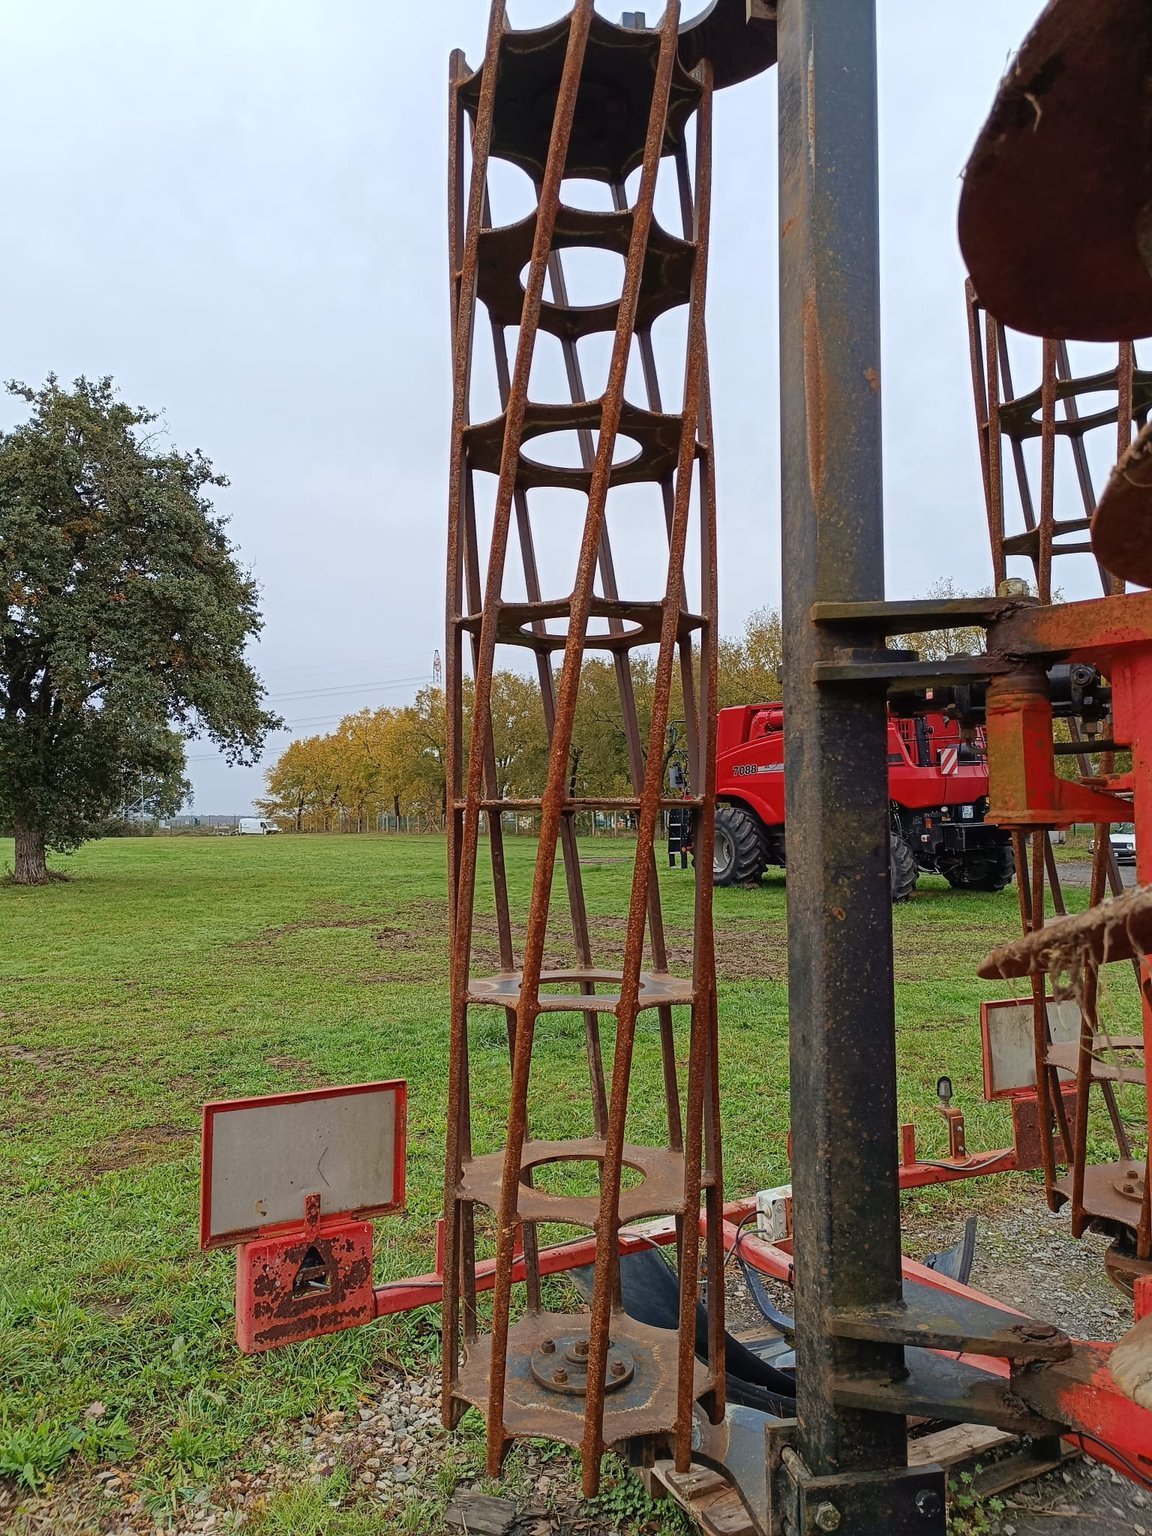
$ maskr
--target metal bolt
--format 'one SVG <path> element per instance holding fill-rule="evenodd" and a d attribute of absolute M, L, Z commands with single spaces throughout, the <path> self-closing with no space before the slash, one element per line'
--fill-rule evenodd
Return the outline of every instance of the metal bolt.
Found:
<path fill-rule="evenodd" d="M 575 1342 L 574 1347 L 574 1351 L 575 1355 L 582 1358 L 587 1356 L 589 1352 L 589 1342 L 583 1338 Z"/>
<path fill-rule="evenodd" d="M 1032 1341 L 1041 1342 L 1055 1338 L 1059 1330 L 1055 1326 L 1042 1323 L 1034 1322 L 1016 1326 L 1015 1331 L 1022 1337 Z"/>
<path fill-rule="evenodd" d="M 835 1506 L 829 1502 L 823 1502 L 815 1509 L 814 1522 L 819 1531 L 832 1532 L 837 1530 L 841 1524 L 842 1518 L 841 1514 Z"/>
<path fill-rule="evenodd" d="M 917 1494 L 915 1500 L 915 1507 L 922 1518 L 927 1520 L 936 1518 L 940 1514 L 942 1506 L 939 1494 L 934 1489 L 922 1489 Z"/>
<path fill-rule="evenodd" d="M 626 1366 L 624 1361 L 616 1360 L 611 1363 L 610 1369 L 613 1376 L 618 1377 L 622 1377 L 626 1372 Z"/>
<path fill-rule="evenodd" d="M 551 1338 L 541 1340 L 540 1349 L 543 1354 L 551 1354 L 555 1352 L 556 1344 Z"/>
<path fill-rule="evenodd" d="M 565 1369 L 559 1368 L 553 1374 L 553 1381 L 558 1384 L 565 1384 L 568 1380 L 568 1374 Z"/>

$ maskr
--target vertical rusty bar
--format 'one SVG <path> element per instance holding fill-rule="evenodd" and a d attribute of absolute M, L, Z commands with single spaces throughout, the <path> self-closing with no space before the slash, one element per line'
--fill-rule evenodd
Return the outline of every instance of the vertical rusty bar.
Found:
<path fill-rule="evenodd" d="M 994 499 L 992 487 L 993 470 L 989 380 L 985 362 L 981 317 L 982 311 L 971 280 L 966 278 L 965 295 L 969 340 L 969 361 L 986 513 L 996 586 L 1001 579 L 1003 529 L 998 520 L 997 508 L 1002 506 L 1002 501 Z M 997 475 L 1001 473 L 1001 461 L 998 453 L 995 467 Z"/>
<path fill-rule="evenodd" d="M 719 1051 L 711 847 L 714 842 L 719 662 L 718 537 L 716 483 L 708 351 L 704 337 L 700 356 L 700 401 L 697 462 L 700 487 L 700 557 L 702 577 L 701 610 L 704 623 L 700 636 L 699 730 L 694 737 L 690 727 L 687 744 L 692 771 L 691 785 L 703 801 L 696 825 L 705 853 L 702 866 L 698 855 L 693 973 L 704 990 L 699 1005 L 708 1039 L 703 1131 L 705 1172 L 709 1176 L 706 1191 L 706 1277 L 709 1295 L 707 1360 L 714 1384 L 709 1400 L 712 1422 L 720 1422 L 725 1410 L 725 1256 L 723 1238 L 723 1172 L 718 1065 Z M 694 197 L 685 148 L 675 156 L 684 236 L 693 237 Z M 685 688 L 685 711 L 690 723 L 697 717 L 697 699 Z M 711 143 L 707 162 L 697 156 L 696 181 L 710 165 Z M 690 656 L 681 671 L 691 678 Z"/>
<path fill-rule="evenodd" d="M 449 223 L 453 302 L 453 393 L 448 515 L 445 708 L 446 712 L 446 797 L 449 826 L 449 928 L 454 967 L 451 1013 L 445 1192 L 445 1252 L 451 1256 L 445 1267 L 442 1340 L 442 1409 L 445 1425 L 455 1425 L 462 1411 L 453 1394 L 459 1368 L 459 1340 L 462 1273 L 472 1242 L 470 1217 L 461 1242 L 458 1187 L 468 1146 L 466 961 L 462 988 L 457 963 L 461 952 L 470 950 L 470 899 L 466 916 L 467 935 L 462 934 L 460 899 L 464 841 L 463 815 L 456 810 L 462 759 L 462 635 L 460 627 L 464 557 L 462 523 L 468 471 L 464 435 L 468 421 L 472 342 L 476 302 L 477 262 L 495 98 L 495 61 L 505 20 L 502 2 L 492 6 L 485 55 L 490 65 L 483 80 L 476 118 L 465 228 L 460 228 L 463 209 L 463 122 L 457 93 L 464 63 L 461 53 L 453 55 Z"/>
<path fill-rule="evenodd" d="M 1052 1131 L 1054 1112 L 1052 1100 L 1051 1075 L 1047 1060 L 1049 1037 L 1047 1010 L 1047 976 L 1040 974 L 1031 977 L 1033 1004 L 1033 1038 L 1039 1129 L 1043 1171 L 1047 1198 L 1050 1209 L 1057 1210 L 1059 1201 L 1055 1195 L 1056 1165 Z M 1022 865 L 1017 882 L 1024 870 L 1029 870 L 1028 926 L 1033 933 L 1043 928 L 1045 923 L 1045 882 L 1044 835 L 1042 829 L 1034 829 L 1031 835 L 1030 864 Z"/>
<path fill-rule="evenodd" d="M 1117 371 L 1117 461 L 1121 458 L 1131 443 L 1134 418 L 1134 390 L 1135 350 L 1132 342 L 1121 342 L 1119 347 Z M 1122 594 L 1127 588 L 1123 578 L 1115 577 L 1101 568 L 1101 577 L 1107 593 Z"/>
<path fill-rule="evenodd" d="M 690 1466 L 692 1410 L 694 1389 L 696 1280 L 699 1244 L 698 1212 L 701 1189 L 699 1151 L 709 1122 L 714 1079 L 710 1054 L 716 1009 L 711 857 L 697 861 L 694 954 L 695 993 L 687 1097 L 687 1144 L 695 1153 L 686 1170 L 684 1231 L 681 1236 L 680 1303 L 680 1348 L 675 1458 L 678 1471 L 687 1472 Z M 698 442 L 706 388 L 705 320 L 707 253 L 711 203 L 712 104 L 710 64 L 699 65 L 705 85 L 697 117 L 693 240 L 697 254 L 688 325 L 681 451 L 676 480 L 676 500 L 661 657 L 670 690 L 679 616 L 684 607 L 684 564 L 694 476 L 700 468 L 699 512 L 708 545 L 715 510 L 703 481 Z M 707 625 L 700 635 L 702 700 L 706 708 L 705 733 L 711 736 L 715 729 L 715 629 L 714 625 L 715 557 L 703 567 L 710 588 L 703 603 Z M 649 768 L 659 755 L 668 719 L 667 690 L 663 696 L 657 687 L 657 700 L 664 699 L 661 719 L 654 710 L 649 750 Z M 705 850 L 710 852 L 714 825 L 714 799 L 706 791 L 699 824 Z M 710 1307 L 723 1318 L 723 1285 L 709 1291 Z M 658 779 L 648 787 L 652 798 L 652 823 L 661 786 Z M 715 1373 L 717 1362 L 709 1350 L 709 1363 Z M 710 1161 L 719 1163 L 718 1143 Z"/>
<path fill-rule="evenodd" d="M 586 1497 L 597 1488 L 599 1463 L 603 1451 L 602 1430 L 609 1318 L 618 1279 L 619 1198 L 628 1086 L 639 991 L 648 885 L 655 861 L 645 855 L 653 840 L 658 807 L 669 680 L 665 675 L 665 659 L 679 627 L 680 605 L 676 574 L 682 584 L 683 544 L 676 564 L 676 529 L 670 541 L 669 583 L 665 599 L 649 746 L 637 831 L 637 858 L 634 870 L 617 1018 L 608 1132 L 601 1177 L 595 1285 L 592 1307 L 583 1453 L 583 1480 Z M 679 0 L 670 0 L 661 23 L 659 54 L 608 385 L 604 399 L 596 469 L 589 494 L 589 528 L 598 536 L 604 513 L 611 460 L 620 411 L 653 210 L 676 48 L 679 14 Z M 686 398 L 681 439 L 681 468 L 687 442 L 695 455 L 695 421 Z M 703 266 L 703 255 L 698 251 L 693 313 Z M 685 1169 L 699 1166 L 690 1137 Z M 677 506 L 683 496 L 685 519 L 688 499 L 677 472 Z M 685 1189 L 685 1210 L 694 1211 Z M 689 1077 L 689 1107 L 695 1088 Z M 659 718 L 662 687 L 664 719 Z M 685 1221 L 685 1236 L 694 1225 Z"/>
<path fill-rule="evenodd" d="M 1084 440 L 1084 430 L 1071 430 L 1069 437 L 1084 515 L 1090 517 L 1095 507 L 1096 501 Z M 1071 365 L 1066 341 L 1058 340 L 1055 344 L 1055 362 L 1056 380 L 1061 383 L 1071 380 Z M 1069 393 L 1062 401 L 1065 420 L 1070 424 L 1076 424 L 1080 421 L 1079 409 L 1075 396 Z M 1058 528 L 1059 524 L 1054 515 L 1054 528 Z"/>
<path fill-rule="evenodd" d="M 1041 603 L 1052 603 L 1052 551 L 1055 511 L 1056 381 L 1056 343 L 1045 339 L 1043 346 L 1041 397 L 1041 463 L 1040 508 L 1036 562 L 1037 591 Z"/>
<path fill-rule="evenodd" d="M 514 954 L 501 809 L 494 805 L 488 812 L 490 849 L 501 968 L 508 973 L 514 968 Z M 480 565 L 473 486 L 469 479 L 465 504 L 467 586 L 470 612 L 478 612 L 481 604 Z M 526 1290 L 529 1307 L 539 1306 L 540 1284 L 537 1235 L 534 1223 L 525 1223 L 524 1230 Z M 491 708 L 484 720 L 473 719 L 472 731 L 483 731 L 485 747 L 484 774 L 487 798 L 495 802 L 500 794 L 492 728 Z M 505 1015 L 510 1058 L 515 1058 L 515 1009 L 507 1008 Z M 472 651 L 474 672 L 478 657 L 478 637 L 472 636 Z M 469 1252 L 474 1251 L 474 1240 L 469 1238 Z M 475 1303 L 473 1295 L 471 1306 L 474 1319 Z M 465 1156 L 472 1152 L 469 1140 Z M 530 1172 L 525 1180 L 531 1184 Z"/>
<path fill-rule="evenodd" d="M 613 662 L 620 700 L 633 791 L 640 793 L 644 774 L 644 758 L 630 657 L 624 650 L 613 651 Z M 658 1013 L 661 1041 L 667 1120 L 671 1148 L 681 1150 L 683 1145 L 672 1013 L 670 1007 L 660 1006 Z M 667 948 L 657 882 L 649 882 L 648 917 L 654 969 L 667 970 Z M 613 601 L 619 596 L 608 526 L 605 520 L 598 557 L 603 595 Z M 566 336 L 561 343 L 571 398 L 574 402 L 585 399 L 583 379 L 575 342 Z M 562 261 L 559 252 L 553 254 L 550 271 L 554 302 L 564 306 L 569 302 Z M 591 431 L 582 430 L 579 435 L 581 459 L 586 471 L 594 468 L 594 451 Z M 623 620 L 611 619 L 610 632 L 623 633 Z M 659 403 L 653 404 L 650 390 L 649 408 L 659 410 Z M 612 184 L 614 197 L 619 183 Z M 665 500 L 671 492 L 665 489 Z"/>
<path fill-rule="evenodd" d="M 574 939 L 581 966 L 591 968 L 593 959 L 585 896 L 580 872 L 578 847 L 573 817 L 566 814 L 560 826 L 560 844 Z M 593 1103 L 593 1120 L 597 1135 L 604 1135 L 607 1125 L 607 1098 L 598 1015 L 590 1009 L 583 1016 Z M 542 597 L 528 500 L 524 490 L 516 490 L 514 501 L 518 543 L 520 548 L 526 595 L 530 602 L 539 602 Z M 536 651 L 538 681 L 541 692 L 547 742 L 551 747 L 555 725 L 555 682 L 548 653 Z M 511 383 L 504 329 L 494 323 L 491 328 L 501 409 L 507 409 Z M 591 995 L 594 990 L 593 983 L 581 983 L 581 990 Z M 535 631 L 544 633 L 543 621 L 535 621 Z"/>
<path fill-rule="evenodd" d="M 1049 888 L 1052 894 L 1054 915 L 1067 916 L 1067 910 L 1050 832 L 1043 833 L 1045 866 Z"/>
<path fill-rule="evenodd" d="M 474 692 L 474 717 L 483 720 L 489 704 L 504 567 L 533 353 L 578 91 L 582 63 L 593 12 L 592 0 L 579 0 L 570 20 L 567 46 L 540 195 L 519 336 L 507 410 Z M 538 990 L 540 963 L 547 921 L 547 897 L 541 908 L 536 899 L 544 862 L 543 841 L 537 861 L 532 914 L 524 964 L 524 982 L 517 1008 L 510 1102 L 510 1124 L 497 1233 L 497 1258 L 488 1414 L 488 1466 L 492 1476 L 499 1472 L 506 1443 L 503 1414 L 507 1347 L 508 1307 L 515 1226 L 515 1195 L 526 1128 L 523 1117 Z M 461 883 L 467 880 L 469 902 L 475 878 L 477 816 L 483 749 L 477 731 L 470 742 Z M 458 930 L 453 958 L 453 1001 L 466 1003 L 470 949 Z M 553 835 L 545 878 L 550 886 L 556 841 Z M 495 87 L 496 70 L 494 62 L 482 85 Z M 529 973 L 530 955 L 534 960 L 534 974 Z"/>
<path fill-rule="evenodd" d="M 1019 434 L 1013 434 L 1010 439 L 1015 474 L 1025 529 L 1032 532 L 1038 526 L 1022 443 Z M 1011 359 L 1007 331 L 989 316 L 989 326 L 996 336 L 999 365 L 1000 389 L 1000 404 L 1014 402 L 1015 394 L 1012 381 Z"/>
<path fill-rule="evenodd" d="M 1076 1103 L 1072 1168 L 1072 1228 L 1074 1236 L 1080 1237 L 1085 1229 L 1084 1188 L 1087 1159 L 1087 1128 L 1093 1076 L 1093 1045 L 1098 1026 L 1097 1007 L 1099 988 L 1099 970 L 1094 966 L 1087 969 L 1083 979 L 1083 991 L 1080 999 L 1081 1021 L 1076 1088 Z M 1089 905 L 1094 906 L 1103 901 L 1107 864 L 1104 850 L 1109 840 L 1099 830 L 1093 855 Z"/>
<path fill-rule="evenodd" d="M 813 684 L 812 665 L 832 654 L 838 637 L 812 623 L 812 604 L 822 600 L 878 600 L 884 593 L 880 378 L 878 192 L 875 5 L 872 0 L 790 0 L 778 10 L 781 261 L 781 424 L 785 671 L 787 818 L 800 833 L 789 840 L 789 999 L 796 1283 L 795 1291 L 799 1451 L 813 1476 L 905 1465 L 906 1431 L 903 1416 L 846 1409 L 835 1402 L 830 1379 L 842 1370 L 893 1379 L 904 1369 L 901 1347 L 836 1339 L 827 1324 L 836 1309 L 900 1303 L 901 1295 L 892 921 L 889 887 L 889 802 L 885 686 L 845 689 Z"/>
<path fill-rule="evenodd" d="M 988 518 L 994 578 L 996 590 L 1006 578 L 1006 563 L 1003 546 L 1005 532 L 1004 511 L 1003 447 L 1000 417 L 1001 385 L 998 326 L 991 316 L 986 316 L 987 441 L 988 461 Z"/>

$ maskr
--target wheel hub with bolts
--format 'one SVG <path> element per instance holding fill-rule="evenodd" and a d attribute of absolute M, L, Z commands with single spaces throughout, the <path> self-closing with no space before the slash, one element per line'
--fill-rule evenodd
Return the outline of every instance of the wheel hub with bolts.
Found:
<path fill-rule="evenodd" d="M 565 1395 L 584 1396 L 587 1390 L 590 1341 L 587 1330 L 541 1340 L 533 1352 L 531 1359 L 532 1374 L 539 1385 L 550 1391 Z M 605 1392 L 613 1392 L 631 1381 L 636 1370 L 633 1356 L 627 1348 L 609 1339 L 605 1368 Z"/>

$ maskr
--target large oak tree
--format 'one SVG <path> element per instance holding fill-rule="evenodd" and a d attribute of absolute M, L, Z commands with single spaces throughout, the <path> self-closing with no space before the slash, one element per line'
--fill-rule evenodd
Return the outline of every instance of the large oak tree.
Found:
<path fill-rule="evenodd" d="M 245 659 L 245 645 L 261 628 L 256 583 L 240 567 L 207 493 L 227 483 L 199 451 L 182 454 L 163 442 L 155 414 L 123 404 L 110 381 L 78 379 L 69 390 L 51 376 L 39 391 L 14 383 L 7 388 L 31 407 L 27 422 L 0 436 L 0 824 L 15 835 L 17 884 L 47 881 L 46 850 L 68 850 L 81 844 L 121 801 L 126 776 L 167 779 L 182 766 L 183 739 L 205 733 L 234 761 L 251 761 L 276 718 L 264 708 L 262 684 Z"/>

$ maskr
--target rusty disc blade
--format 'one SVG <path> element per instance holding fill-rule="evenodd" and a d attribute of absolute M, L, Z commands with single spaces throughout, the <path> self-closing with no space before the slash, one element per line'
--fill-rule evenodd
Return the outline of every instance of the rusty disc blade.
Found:
<path fill-rule="evenodd" d="M 1144 0 L 1051 0 L 1009 68 L 967 166 L 959 213 L 960 245 L 982 304 L 1004 324 L 1038 336 L 1086 340 L 1129 340 L 1152 334 L 1152 282 L 1147 259 L 1152 250 L 1152 9 Z"/>
<path fill-rule="evenodd" d="M 1092 519 L 1091 534 L 1093 549 L 1100 563 L 1112 574 L 1139 586 L 1152 586 L 1152 425 L 1146 424 L 1115 467 Z"/>

